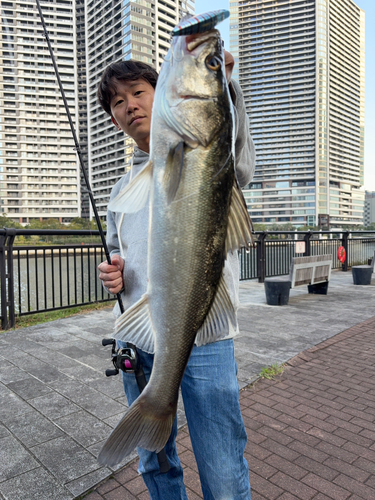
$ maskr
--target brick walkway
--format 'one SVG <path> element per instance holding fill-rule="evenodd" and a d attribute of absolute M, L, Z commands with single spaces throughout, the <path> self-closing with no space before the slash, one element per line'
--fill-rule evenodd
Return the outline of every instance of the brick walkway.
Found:
<path fill-rule="evenodd" d="M 273 381 L 262 379 L 241 392 L 240 400 L 248 437 L 246 455 L 249 465 L 253 500 L 375 500 L 375 316 L 302 353 L 291 360 L 282 376 Z M 133 462 L 86 496 L 84 500 L 148 500 L 149 496 L 137 471 L 137 463 Z M 185 482 L 190 500 L 202 499 L 198 474 L 186 426 L 179 433 L 178 440 L 179 454 L 185 469 Z"/>

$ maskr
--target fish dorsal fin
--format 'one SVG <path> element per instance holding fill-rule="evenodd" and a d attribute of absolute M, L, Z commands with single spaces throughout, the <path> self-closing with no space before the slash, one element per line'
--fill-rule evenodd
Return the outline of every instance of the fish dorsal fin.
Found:
<path fill-rule="evenodd" d="M 232 252 L 242 247 L 248 247 L 253 244 L 253 240 L 252 233 L 253 229 L 249 214 L 248 213 L 246 203 L 241 190 L 236 180 L 235 181 L 232 190 L 232 194 L 228 220 L 227 236 L 225 246 L 225 255 L 230 251 Z"/>
<path fill-rule="evenodd" d="M 227 336 L 229 332 L 229 322 L 235 327 L 237 322 L 236 319 L 236 312 L 230 298 L 226 284 L 223 275 L 222 275 L 212 306 L 202 326 L 198 332 L 195 341 L 198 346 L 206 344 Z M 218 332 L 222 332 L 222 334 L 218 336 Z"/>
<path fill-rule="evenodd" d="M 180 183 L 182 173 L 184 156 L 184 142 L 182 141 L 177 144 L 177 146 L 170 151 L 168 155 L 167 160 L 163 181 L 165 185 L 167 192 L 167 201 L 169 205 L 174 199 Z"/>
<path fill-rule="evenodd" d="M 150 189 L 152 180 L 152 163 L 150 160 L 146 165 L 123 190 L 119 192 L 115 198 L 109 202 L 108 209 L 114 212 L 133 213 L 138 211 L 144 207 L 148 199 Z"/>
<path fill-rule="evenodd" d="M 115 322 L 115 337 L 120 340 L 124 340 L 138 346 L 146 352 L 154 352 L 154 333 L 153 331 L 147 295 L 143 295 L 140 300 L 121 315 Z"/>

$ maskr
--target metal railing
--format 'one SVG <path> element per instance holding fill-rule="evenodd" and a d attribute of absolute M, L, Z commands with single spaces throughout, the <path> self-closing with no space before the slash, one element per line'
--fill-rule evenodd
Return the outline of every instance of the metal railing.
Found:
<path fill-rule="evenodd" d="M 69 236 L 90 237 L 100 235 L 97 231 L 0 229 L 0 272 L 1 322 L 3 330 L 15 326 L 15 317 L 41 312 L 51 311 L 100 302 L 114 301 L 114 296 L 105 292 L 98 277 L 98 265 L 106 259 L 102 243 L 76 243 L 33 245 L 14 245 L 16 236 L 44 236 L 48 237 L 61 236 Z"/>
<path fill-rule="evenodd" d="M 15 317 L 41 312 L 45 312 L 93 303 L 111 301 L 115 297 L 105 292 L 98 277 L 97 265 L 106 259 L 101 243 L 74 244 L 74 243 L 39 245 L 15 245 L 15 237 L 20 236 L 45 236 L 49 238 L 57 236 L 77 236 L 82 237 L 99 235 L 99 231 L 41 230 L 7 229 L 0 229 L 0 282 L 1 322 L 3 330 L 15 326 Z M 332 268 L 347 271 L 349 266 L 365 263 L 373 256 L 375 245 L 375 232 L 366 232 L 358 231 L 348 232 L 310 231 L 306 232 L 294 231 L 284 231 L 268 232 L 255 232 L 255 247 L 248 250 L 240 250 L 240 280 L 257 279 L 261 282 L 268 276 L 288 275 L 291 262 L 294 256 L 332 254 Z M 336 253 L 341 245 L 346 250 L 346 260 L 341 264 Z"/>
<path fill-rule="evenodd" d="M 332 254 L 332 269 L 341 269 L 346 272 L 350 266 L 367 263 L 374 253 L 375 245 L 375 231 L 366 232 L 362 231 L 310 231 L 306 232 L 298 231 L 265 231 L 255 233 L 256 238 L 254 247 L 248 250 L 242 249 L 240 253 L 240 280 L 255 279 L 264 282 L 265 277 L 284 275 L 288 274 L 292 259 L 297 256 Z M 338 258 L 338 250 L 340 246 L 344 247 L 346 254 L 346 258 L 343 264 Z M 302 242 L 304 249 L 297 248 L 297 241 L 299 246 Z"/>

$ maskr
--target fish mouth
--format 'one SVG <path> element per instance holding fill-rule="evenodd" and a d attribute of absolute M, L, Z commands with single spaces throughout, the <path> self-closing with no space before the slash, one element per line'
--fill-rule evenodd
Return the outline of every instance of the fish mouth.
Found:
<path fill-rule="evenodd" d="M 220 38 L 220 34 L 218 30 L 214 29 L 211 30 L 203 33 L 191 35 L 186 36 L 186 47 L 189 52 L 191 52 L 199 46 L 213 38 Z"/>

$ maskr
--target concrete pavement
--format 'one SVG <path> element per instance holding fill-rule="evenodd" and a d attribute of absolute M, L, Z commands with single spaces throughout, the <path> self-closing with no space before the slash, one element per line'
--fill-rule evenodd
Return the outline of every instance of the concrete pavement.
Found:
<path fill-rule="evenodd" d="M 111 336 L 113 321 L 110 309 L 77 316 L 20 330 L 0 333 L 0 499 L 12 500 L 22 498 L 29 500 L 69 500 L 80 496 L 117 471 L 98 466 L 95 457 L 110 431 L 122 416 L 127 407 L 120 377 L 105 378 L 104 370 L 110 367 L 110 349 L 101 347 L 101 338 Z M 261 368 L 272 364 L 285 362 L 316 345 L 375 316 L 375 286 L 353 286 L 351 274 L 335 271 L 332 275 L 327 296 L 307 294 L 307 286 L 291 291 L 289 305 L 281 307 L 266 306 L 263 284 L 252 281 L 241 283 L 239 319 L 241 334 L 235 341 L 241 389 L 256 380 Z M 303 497 L 282 495 L 293 495 L 287 488 L 272 498 L 290 500 Z M 133 464 L 129 468 L 120 471 L 124 477 L 135 468 Z M 183 411 L 179 408 L 180 423 L 184 423 Z M 134 496 L 123 496 L 117 498 L 139 498 Z M 370 334 L 365 342 L 373 340 Z M 314 496 L 314 500 L 325 500 Z M 252 401 L 247 408 L 255 405 Z"/>

